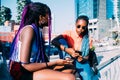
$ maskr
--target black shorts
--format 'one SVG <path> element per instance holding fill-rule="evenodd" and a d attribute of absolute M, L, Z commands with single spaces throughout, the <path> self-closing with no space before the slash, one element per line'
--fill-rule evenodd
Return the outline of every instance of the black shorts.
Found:
<path fill-rule="evenodd" d="M 22 68 L 21 63 L 13 61 L 11 61 L 11 65 L 9 66 L 11 66 L 10 71 L 10 73 L 14 80 L 33 80 L 33 72 L 31 72 L 27 70 L 23 67 Z"/>
<path fill-rule="evenodd" d="M 23 67 L 21 65 L 21 70 L 23 74 L 21 76 L 21 80 L 33 80 L 33 72 L 31 72 L 27 70 Z"/>

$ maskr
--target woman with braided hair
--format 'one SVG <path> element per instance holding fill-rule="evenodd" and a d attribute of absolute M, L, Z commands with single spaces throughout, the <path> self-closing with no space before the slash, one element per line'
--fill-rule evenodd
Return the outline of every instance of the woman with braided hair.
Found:
<path fill-rule="evenodd" d="M 74 75 L 70 74 L 71 73 L 66 73 L 54 70 L 51 68 L 57 65 L 60 65 L 71 64 L 70 61 L 65 60 L 61 59 L 55 60 L 57 61 L 49 62 L 47 57 L 46 56 L 44 46 L 44 42 L 42 34 L 42 30 L 44 26 L 48 26 L 50 30 L 51 22 L 51 12 L 49 7 L 45 4 L 38 2 L 33 2 L 35 3 L 31 3 L 25 6 L 23 10 L 22 17 L 19 29 L 14 39 L 11 47 L 10 56 L 10 73 L 14 80 L 75 80 L 75 79 Z"/>

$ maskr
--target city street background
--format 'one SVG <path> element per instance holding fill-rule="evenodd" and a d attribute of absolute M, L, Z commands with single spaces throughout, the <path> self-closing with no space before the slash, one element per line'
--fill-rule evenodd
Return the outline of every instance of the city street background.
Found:
<path fill-rule="evenodd" d="M 74 29 L 75 25 L 75 21 L 78 16 L 81 15 L 87 15 L 89 18 L 89 26 L 88 24 L 89 34 L 90 36 L 93 40 L 93 45 L 95 48 L 95 50 L 97 57 L 99 63 L 97 67 L 99 71 L 99 74 L 96 75 L 99 76 L 99 80 L 120 80 L 120 0 L 32 0 L 31 1 L 36 2 L 41 2 L 46 4 L 50 7 L 52 14 L 52 38 L 53 40 L 53 38 L 66 30 Z M 29 1 L 31 0 L 4 0 L 0 0 L 0 5 L 2 9 L 2 5 L 11 9 L 12 19 L 11 17 L 10 21 L 5 21 L 3 25 L 2 23 L 0 26 L 0 61 L 2 61 L 1 57 L 2 55 L 7 59 L 7 63 L 9 62 L 8 57 L 10 49 L 11 43 L 19 27 L 19 25 L 17 22 L 17 14 L 18 16 L 17 9 L 17 1 Z M 58 51 L 59 50 L 52 45 L 49 47 L 51 48 L 50 56 L 50 61 L 55 60 L 59 58 Z M 48 42 L 48 28 L 44 28 L 44 32 L 42 33 L 45 33 L 44 38 L 45 36 L 45 41 Z M 46 53 L 48 53 L 48 47 L 49 49 L 48 43 L 46 43 Z M 0 15 L 4 15 L 2 14 L 0 14 Z"/>

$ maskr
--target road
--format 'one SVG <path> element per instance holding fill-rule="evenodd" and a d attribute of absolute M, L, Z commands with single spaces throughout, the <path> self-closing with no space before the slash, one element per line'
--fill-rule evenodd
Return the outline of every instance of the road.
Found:
<path fill-rule="evenodd" d="M 101 64 L 105 62 L 113 57 L 114 57 L 120 54 L 120 46 L 105 46 L 103 47 L 97 47 L 95 50 L 98 60 L 99 64 Z M 50 61 L 52 61 L 59 58 L 59 55 L 52 55 L 54 56 L 50 56 Z"/>

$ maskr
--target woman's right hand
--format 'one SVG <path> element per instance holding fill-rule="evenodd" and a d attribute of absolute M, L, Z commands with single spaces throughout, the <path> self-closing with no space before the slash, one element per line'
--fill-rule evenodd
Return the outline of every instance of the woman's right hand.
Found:
<path fill-rule="evenodd" d="M 66 52 L 70 54 L 73 58 L 77 58 L 79 56 L 78 52 L 77 54 L 73 48 L 66 48 Z"/>

